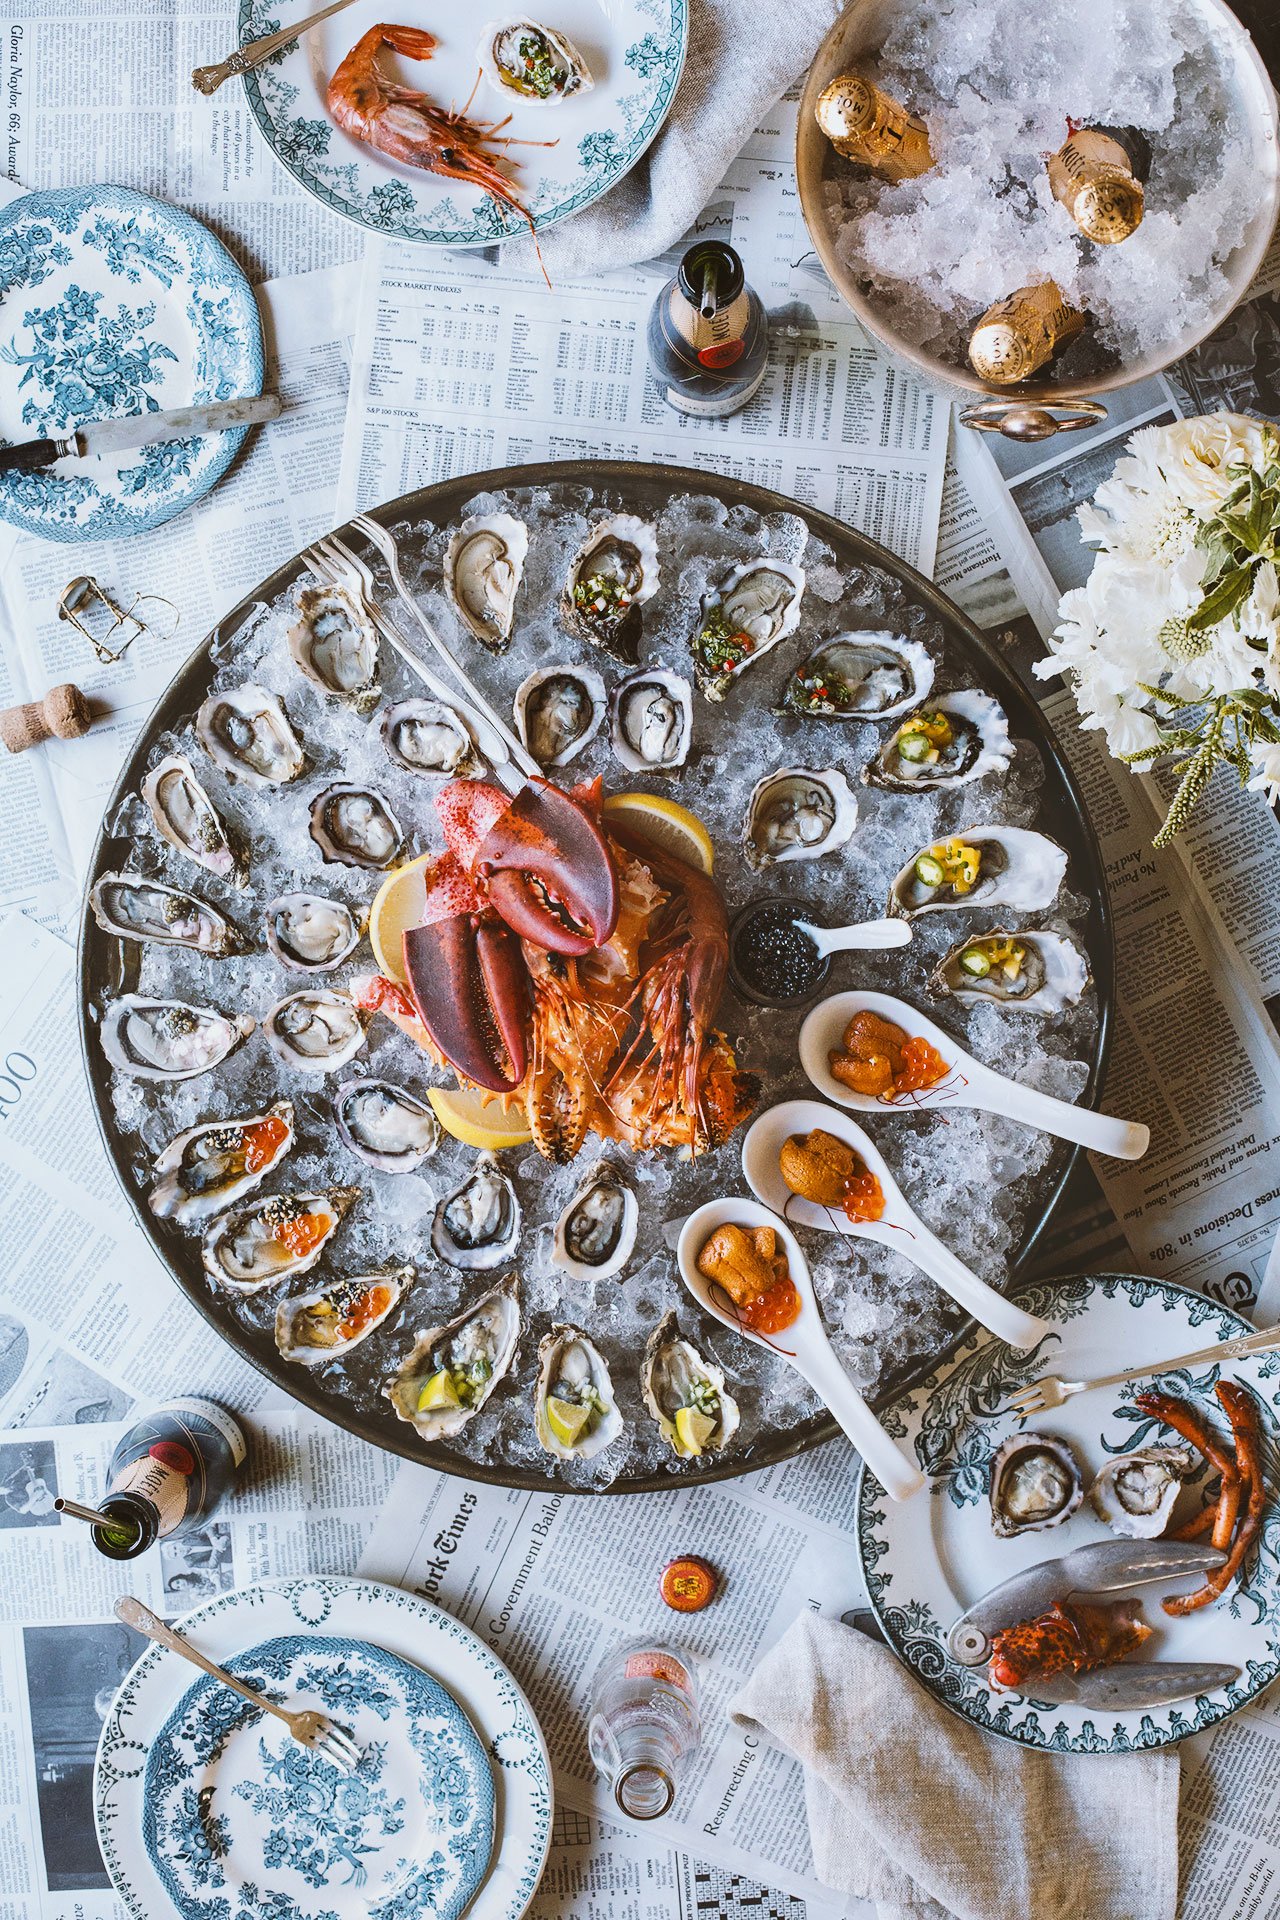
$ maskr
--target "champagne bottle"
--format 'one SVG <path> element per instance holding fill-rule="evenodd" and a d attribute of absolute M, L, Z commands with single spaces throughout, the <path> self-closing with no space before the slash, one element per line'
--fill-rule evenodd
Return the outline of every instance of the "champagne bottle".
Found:
<path fill-rule="evenodd" d="M 856 69 L 833 80 L 821 93 L 815 111 L 818 126 L 841 155 L 868 167 L 893 183 L 928 172 L 934 164 L 926 124 Z"/>
<path fill-rule="evenodd" d="M 1014 384 L 1028 379 L 1084 330 L 1085 315 L 1068 304 L 1055 281 L 1049 280 L 1016 290 L 987 310 L 974 328 L 969 345 L 969 361 L 982 379 L 1000 385 Z"/>
<path fill-rule="evenodd" d="M 1144 136 L 1135 129 L 1087 126 L 1071 131 L 1066 141 L 1047 161 L 1048 180 L 1054 197 L 1064 206 L 1081 232 L 1098 244 L 1117 244 L 1135 231 L 1144 216 L 1144 184 L 1150 167 L 1150 148 Z"/>
<path fill-rule="evenodd" d="M 755 395 L 766 373 L 768 347 L 766 318 L 758 297 L 745 281 L 742 262 L 732 247 L 720 242 L 701 242 L 687 251 L 674 278 L 661 290 L 651 310 L 648 328 L 648 356 L 666 402 L 692 415 L 719 417 L 735 413 Z"/>
<path fill-rule="evenodd" d="M 59 1511 L 91 1524 L 93 1545 L 108 1558 L 132 1560 L 160 1539 L 177 1537 L 203 1524 L 229 1491 L 246 1457 L 246 1439 L 237 1421 L 215 1402 L 194 1396 L 165 1403 L 135 1422 L 118 1440 L 107 1469 L 107 1492 L 95 1509 L 62 1498 L 55 1503 Z"/>

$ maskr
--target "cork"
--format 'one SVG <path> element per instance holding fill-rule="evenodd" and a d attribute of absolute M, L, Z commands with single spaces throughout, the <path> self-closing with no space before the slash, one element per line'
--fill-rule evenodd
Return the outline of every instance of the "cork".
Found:
<path fill-rule="evenodd" d="M 92 718 L 88 700 L 74 683 L 62 683 L 52 688 L 42 700 L 0 711 L 0 741 L 10 753 L 19 753 L 52 737 L 71 739 L 80 737 L 90 730 Z"/>

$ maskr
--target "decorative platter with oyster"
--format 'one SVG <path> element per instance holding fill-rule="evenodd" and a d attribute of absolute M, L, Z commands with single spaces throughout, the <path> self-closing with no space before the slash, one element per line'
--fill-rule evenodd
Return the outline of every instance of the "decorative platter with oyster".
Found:
<path fill-rule="evenodd" d="M 291 563 L 227 618 L 170 689 L 121 778 L 95 856 L 82 951 L 85 1048 L 105 1139 L 134 1207 L 178 1281 L 235 1344 L 301 1399 L 379 1443 L 452 1470 L 515 1484 L 632 1490 L 757 1468 L 831 1434 L 819 1402 L 782 1363 L 701 1316 L 683 1293 L 664 1229 L 710 1196 L 741 1190 L 741 1127 L 756 1108 L 809 1090 L 795 1051 L 804 1006 L 752 1005 L 728 983 L 729 921 L 766 896 L 818 923 L 907 918 L 910 945 L 838 957 L 840 984 L 882 989 L 926 1009 L 984 1063 L 1069 1101 L 1092 1098 L 1105 1042 L 1111 958 L 1104 883 L 1078 794 L 1030 699 L 959 614 L 884 549 L 767 491 L 682 471 L 617 465 L 528 468 L 445 483 L 383 509 L 412 591 L 546 776 L 524 781 L 465 702 L 435 698 L 350 600 Z M 1047 1215 L 1069 1159 L 1062 1147 L 999 1116 L 918 1111 L 872 1120 L 878 1143 L 918 1216 L 979 1275 L 1002 1286 Z M 874 1396 L 917 1375 L 956 1337 L 960 1315 L 917 1268 L 892 1251 L 827 1232 L 807 1244 L 818 1298 L 842 1364 Z M 417 893 L 400 941 L 369 948 L 369 911 L 388 877 L 405 867 Z M 374 565 L 381 605 L 409 638 L 386 576 Z"/>

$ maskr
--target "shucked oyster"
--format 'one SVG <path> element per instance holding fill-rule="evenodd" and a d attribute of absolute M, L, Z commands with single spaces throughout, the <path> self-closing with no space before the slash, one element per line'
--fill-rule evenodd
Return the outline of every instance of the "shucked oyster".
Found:
<path fill-rule="evenodd" d="M 619 1272 L 625 1265 L 637 1240 L 638 1208 L 634 1192 L 607 1161 L 600 1161 L 587 1175 L 560 1216 L 555 1229 L 553 1253 L 554 1263 L 579 1278 L 601 1279 Z"/>
<path fill-rule="evenodd" d="M 611 698 L 611 739 L 616 758 L 631 772 L 649 773 L 676 770 L 688 757 L 692 733 L 692 698 L 688 680 L 657 665 L 629 675 L 616 687 Z"/>
<path fill-rule="evenodd" d="M 251 683 L 207 697 L 196 718 L 196 734 L 213 761 L 224 771 L 254 787 L 285 784 L 302 773 L 306 758 L 281 704 L 274 694 Z"/>
<path fill-rule="evenodd" d="M 1082 952 L 1069 938 L 1055 933 L 996 929 L 955 944 L 933 973 L 928 984 L 935 994 L 948 994 L 964 1002 L 990 1001 L 1004 1009 L 1043 1014 L 1055 1013 L 1079 1001 L 1089 984 L 1088 964 Z"/>
<path fill-rule="evenodd" d="M 407 1360 L 383 1390 L 399 1418 L 412 1424 L 426 1441 L 456 1434 L 482 1408 L 513 1362 L 520 1330 L 518 1279 L 514 1272 L 447 1324 L 420 1333 Z"/>
<path fill-rule="evenodd" d="M 957 786 L 1007 770 L 1013 755 L 1006 718 L 997 701 L 982 692 L 964 690 L 941 696 L 906 716 L 861 775 L 864 783 L 902 793 Z"/>
<path fill-rule="evenodd" d="M 635 663 L 642 631 L 641 607 L 657 592 L 660 577 L 655 528 L 633 514 L 609 515 L 593 527 L 571 563 L 560 603 L 561 618 L 569 634 L 599 646 L 623 662 Z"/>
<path fill-rule="evenodd" d="M 276 1311 L 275 1344 L 285 1358 L 309 1370 L 345 1356 L 387 1320 L 414 1279 L 416 1271 L 411 1265 L 382 1272 L 372 1272 L 332 1281 L 317 1290 L 285 1300 Z"/>
<path fill-rule="evenodd" d="M 744 834 L 744 850 L 748 863 L 756 868 L 776 862 L 816 858 L 847 843 L 857 825 L 858 805 L 845 777 L 838 769 L 780 768 L 758 782 L 750 797 Z"/>
<path fill-rule="evenodd" d="M 992 1529 L 1000 1539 L 1059 1525 L 1078 1509 L 1083 1498 L 1083 1475 L 1073 1450 L 1067 1442 L 1042 1432 L 1013 1435 L 998 1449 L 990 1468 L 989 1493 Z"/>
<path fill-rule="evenodd" d="M 324 789 L 312 803 L 310 832 L 325 860 L 372 870 L 383 870 L 393 862 L 403 843 L 403 832 L 389 804 L 379 793 L 352 783 L 334 783 Z"/>
<path fill-rule="evenodd" d="M 488 771 L 468 724 L 456 708 L 435 697 L 410 698 L 385 708 L 380 719 L 380 734 L 389 759 L 412 773 L 425 776 L 478 777 Z"/>
<path fill-rule="evenodd" d="M 301 672 L 323 691 L 353 706 L 358 713 L 368 712 L 377 701 L 378 641 L 376 632 L 348 595 L 339 587 L 327 586 L 316 589 L 302 589 L 298 596 L 299 620 L 288 630 L 287 643 L 290 656 Z"/>
<path fill-rule="evenodd" d="M 141 875 L 106 873 L 95 884 L 89 897 L 98 926 L 125 939 L 189 947 L 208 955 L 223 956 L 244 951 L 245 943 L 239 933 L 217 910 L 195 896 Z"/>
<path fill-rule="evenodd" d="M 805 715 L 864 721 L 882 720 L 902 713 L 928 696 L 935 674 L 933 658 L 920 643 L 886 632 L 849 631 L 835 635 L 818 646 L 789 679 L 782 694 L 782 710 Z"/>
<path fill-rule="evenodd" d="M 329 989 L 312 988 L 296 992 L 275 1003 L 262 1023 L 265 1037 L 278 1058 L 295 1071 L 325 1074 L 347 1063 L 363 1047 L 367 1017 L 345 993 Z"/>
<path fill-rule="evenodd" d="M 466 627 L 493 652 L 502 652 L 508 647 L 513 626 L 515 602 L 528 550 L 528 532 L 523 522 L 508 514 L 472 515 L 463 521 L 451 539 L 445 555 L 444 572 L 445 586 Z"/>
<path fill-rule="evenodd" d="M 241 890 L 248 882 L 246 867 L 224 824 L 185 756 L 173 753 L 160 761 L 141 783 L 141 795 L 162 838 L 191 861 Z"/>
<path fill-rule="evenodd" d="M 476 52 L 485 80 L 510 102 L 512 96 L 538 104 L 557 105 L 592 89 L 594 82 L 584 57 L 566 36 L 524 16 L 488 22 Z"/>
<path fill-rule="evenodd" d="M 620 1437 L 625 1424 L 615 1402 L 610 1374 L 602 1355 L 582 1329 L 568 1324 L 554 1326 L 539 1345 L 539 1366 L 535 1394 L 535 1430 L 544 1450 L 561 1459 L 588 1459 Z"/>
<path fill-rule="evenodd" d="M 218 1065 L 255 1030 L 256 1020 L 246 1015 L 226 1015 L 214 1009 L 129 994 L 116 999 L 103 1016 L 101 1034 L 103 1050 L 112 1065 L 130 1077 L 150 1081 L 177 1081 L 196 1077 Z"/>
<path fill-rule="evenodd" d="M 691 643 L 697 684 L 707 699 L 722 700 L 739 674 L 758 661 L 798 627 L 806 578 L 803 568 L 780 560 L 762 559 L 734 567 L 718 590 L 703 602 L 700 626 Z"/>
<path fill-rule="evenodd" d="M 944 840 L 922 849 L 898 874 L 891 886 L 887 907 L 889 917 L 911 917 L 917 914 L 947 909 L 1002 906 L 1025 912 L 1046 909 L 1056 898 L 1066 872 L 1067 854 L 1054 842 L 1036 831 L 1011 827 L 974 827 L 961 829 Z"/>
<path fill-rule="evenodd" d="M 156 1180 L 147 1198 L 150 1209 L 159 1218 L 172 1218 L 183 1228 L 197 1227 L 253 1190 L 289 1153 L 295 1138 L 292 1103 L 276 1102 L 266 1113 L 239 1119 L 210 1121 L 178 1134 L 157 1158 L 155 1165 Z"/>
<path fill-rule="evenodd" d="M 273 1195 L 257 1198 L 216 1218 L 205 1232 L 201 1257 L 210 1281 L 235 1295 L 250 1295 L 315 1266 L 328 1242 L 360 1192 L 354 1186 L 313 1193 Z"/>
<path fill-rule="evenodd" d="M 322 972 L 337 966 L 356 948 L 362 936 L 361 927 L 346 903 L 306 892 L 292 892 L 272 900 L 266 910 L 266 936 L 269 949 L 282 965 L 295 971 Z"/>
<path fill-rule="evenodd" d="M 676 1313 L 670 1311 L 653 1331 L 647 1343 L 641 1370 L 641 1384 L 644 1401 L 663 1435 L 681 1459 L 724 1448 L 736 1430 L 740 1421 L 737 1405 L 726 1389 L 723 1373 L 680 1334 Z"/>
<path fill-rule="evenodd" d="M 340 1137 L 349 1150 L 378 1170 L 390 1173 L 409 1173 L 438 1149 L 443 1131 L 431 1106 L 386 1080 L 352 1080 L 341 1085 L 334 1097 L 334 1118 Z"/>
<path fill-rule="evenodd" d="M 602 676 L 590 669 L 566 664 L 534 670 L 517 688 L 514 700 L 514 712 L 518 733 L 527 750 L 544 769 L 565 765 L 586 747 L 601 727 L 606 708 L 606 689 Z"/>
<path fill-rule="evenodd" d="M 431 1234 L 433 1248 L 441 1258 L 464 1270 L 481 1270 L 496 1267 L 511 1257 L 518 1241 L 522 1212 L 515 1190 L 491 1153 L 479 1153 L 471 1174 L 455 1189 L 441 1198 L 435 1210 Z"/>
<path fill-rule="evenodd" d="M 1183 1485 L 1196 1471 L 1195 1459 L 1189 1448 L 1172 1445 L 1157 1445 L 1115 1457 L 1104 1466 L 1089 1488 L 1089 1498 L 1096 1512 L 1115 1533 L 1132 1538 L 1156 1538 L 1164 1532 Z"/>

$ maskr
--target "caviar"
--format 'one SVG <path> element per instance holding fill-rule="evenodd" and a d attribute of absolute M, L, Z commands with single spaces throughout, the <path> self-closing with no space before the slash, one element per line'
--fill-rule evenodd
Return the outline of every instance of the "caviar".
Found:
<path fill-rule="evenodd" d="M 798 999 L 815 990 L 826 973 L 826 965 L 812 939 L 795 924 L 794 909 L 777 902 L 747 914 L 732 935 L 732 969 L 751 995 L 765 1002 L 776 1003 Z"/>

